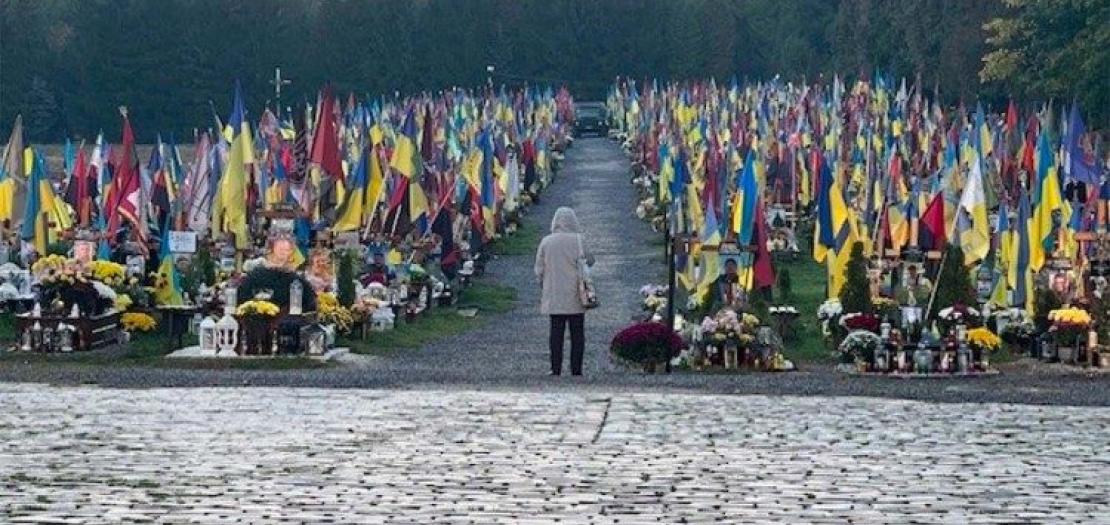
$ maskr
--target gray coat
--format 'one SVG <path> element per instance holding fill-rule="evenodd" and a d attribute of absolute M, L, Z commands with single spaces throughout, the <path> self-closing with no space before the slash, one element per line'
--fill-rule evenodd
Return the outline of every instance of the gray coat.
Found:
<path fill-rule="evenodd" d="M 551 233 L 543 238 L 539 246 L 535 262 L 535 272 L 542 285 L 542 292 L 540 310 L 543 315 L 558 315 L 581 314 L 585 312 L 578 295 L 578 277 L 577 260 L 580 255 L 580 240 L 578 222 L 574 211 L 566 206 L 556 210 L 551 227 Z"/>

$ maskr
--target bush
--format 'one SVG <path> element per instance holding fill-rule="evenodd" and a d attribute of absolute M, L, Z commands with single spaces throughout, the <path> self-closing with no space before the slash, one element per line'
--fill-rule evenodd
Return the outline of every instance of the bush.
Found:
<path fill-rule="evenodd" d="M 964 264 L 964 252 L 958 245 L 949 245 L 945 255 L 942 267 L 935 283 L 935 298 L 932 304 L 931 318 L 935 320 L 941 310 L 948 307 L 962 305 L 973 309 L 977 304 L 977 294 L 971 282 L 970 274 Z"/>
<path fill-rule="evenodd" d="M 340 305 L 348 308 L 354 305 L 356 292 L 354 280 L 354 252 L 348 251 L 341 251 L 339 255 L 339 263 L 337 271 L 337 297 Z"/>
<path fill-rule="evenodd" d="M 611 343 L 610 349 L 613 355 L 626 362 L 641 364 L 665 362 L 678 354 L 683 346 L 683 341 L 679 335 L 661 323 L 649 322 L 641 322 L 624 329 L 615 336 Z"/>
<path fill-rule="evenodd" d="M 839 293 L 839 297 L 844 313 L 872 313 L 872 302 L 870 294 L 870 282 L 868 278 L 868 262 L 863 253 L 863 245 L 859 242 L 854 242 L 851 248 L 850 257 L 845 269 L 845 281 Z"/>

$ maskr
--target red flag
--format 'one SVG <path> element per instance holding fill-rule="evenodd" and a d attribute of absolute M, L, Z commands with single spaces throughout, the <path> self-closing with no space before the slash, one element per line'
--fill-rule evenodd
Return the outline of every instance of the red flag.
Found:
<path fill-rule="evenodd" d="M 1011 99 L 1008 106 L 1005 123 L 1005 128 L 1007 133 L 1012 133 L 1016 128 L 1018 124 L 1018 112 L 1014 101 Z"/>
<path fill-rule="evenodd" d="M 921 216 L 919 227 L 919 247 L 926 250 L 942 250 L 946 242 L 946 235 L 944 215 L 944 201 L 943 192 L 938 192 L 934 197 Z"/>
<path fill-rule="evenodd" d="M 322 95 L 322 100 L 317 119 L 310 158 L 310 162 L 316 164 L 328 175 L 339 182 L 344 180 L 338 140 L 339 136 L 339 128 L 335 108 L 335 102 L 330 86 L 326 86 Z"/>
<path fill-rule="evenodd" d="M 95 168 L 89 167 L 83 147 L 78 152 L 70 182 L 66 190 L 65 201 L 72 206 L 76 213 L 79 225 L 85 227 L 89 225 L 91 206 L 89 188 L 89 178 L 95 176 Z"/>
<path fill-rule="evenodd" d="M 754 286 L 757 290 L 772 287 L 775 281 L 775 274 L 771 262 L 771 256 L 767 249 L 767 226 L 764 217 L 762 198 L 756 203 L 755 222 L 755 235 L 756 249 L 753 268 L 754 274 Z"/>
<path fill-rule="evenodd" d="M 139 226 L 140 175 L 138 159 L 135 150 L 135 140 L 128 116 L 124 112 L 121 149 L 116 150 L 117 155 L 112 159 L 113 179 L 108 191 L 107 205 L 108 233 L 114 237 L 121 225 L 121 220 L 127 220 L 134 226 Z M 136 228 L 140 238 L 145 238 L 146 234 L 141 228 Z"/>

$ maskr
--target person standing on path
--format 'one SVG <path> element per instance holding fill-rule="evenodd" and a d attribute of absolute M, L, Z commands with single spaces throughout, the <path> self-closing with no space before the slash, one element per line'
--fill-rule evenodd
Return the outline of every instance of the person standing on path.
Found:
<path fill-rule="evenodd" d="M 534 270 L 542 285 L 540 313 L 550 316 L 550 329 L 549 344 L 552 375 L 560 375 L 562 371 L 564 337 L 569 324 L 571 344 L 570 366 L 572 375 L 581 376 L 584 350 L 584 315 L 586 310 L 579 296 L 579 278 L 578 261 L 584 254 L 578 220 L 573 208 L 561 207 L 556 210 L 551 225 L 551 233 L 544 237 L 538 247 Z"/>

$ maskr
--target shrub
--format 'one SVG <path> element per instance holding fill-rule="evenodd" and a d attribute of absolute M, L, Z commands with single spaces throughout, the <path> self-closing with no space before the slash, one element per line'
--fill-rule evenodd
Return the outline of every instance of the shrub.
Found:
<path fill-rule="evenodd" d="M 850 258 L 845 269 L 845 280 L 839 293 L 839 298 L 845 313 L 872 313 L 872 302 L 870 294 L 870 282 L 868 278 L 868 262 L 863 253 L 863 244 L 857 241 L 851 246 Z"/>
<path fill-rule="evenodd" d="M 610 349 L 614 356 L 624 361 L 639 364 L 665 362 L 679 353 L 683 346 L 683 341 L 679 335 L 661 323 L 649 322 L 641 322 L 628 327 L 619 332 L 614 338 L 611 343 Z"/>

